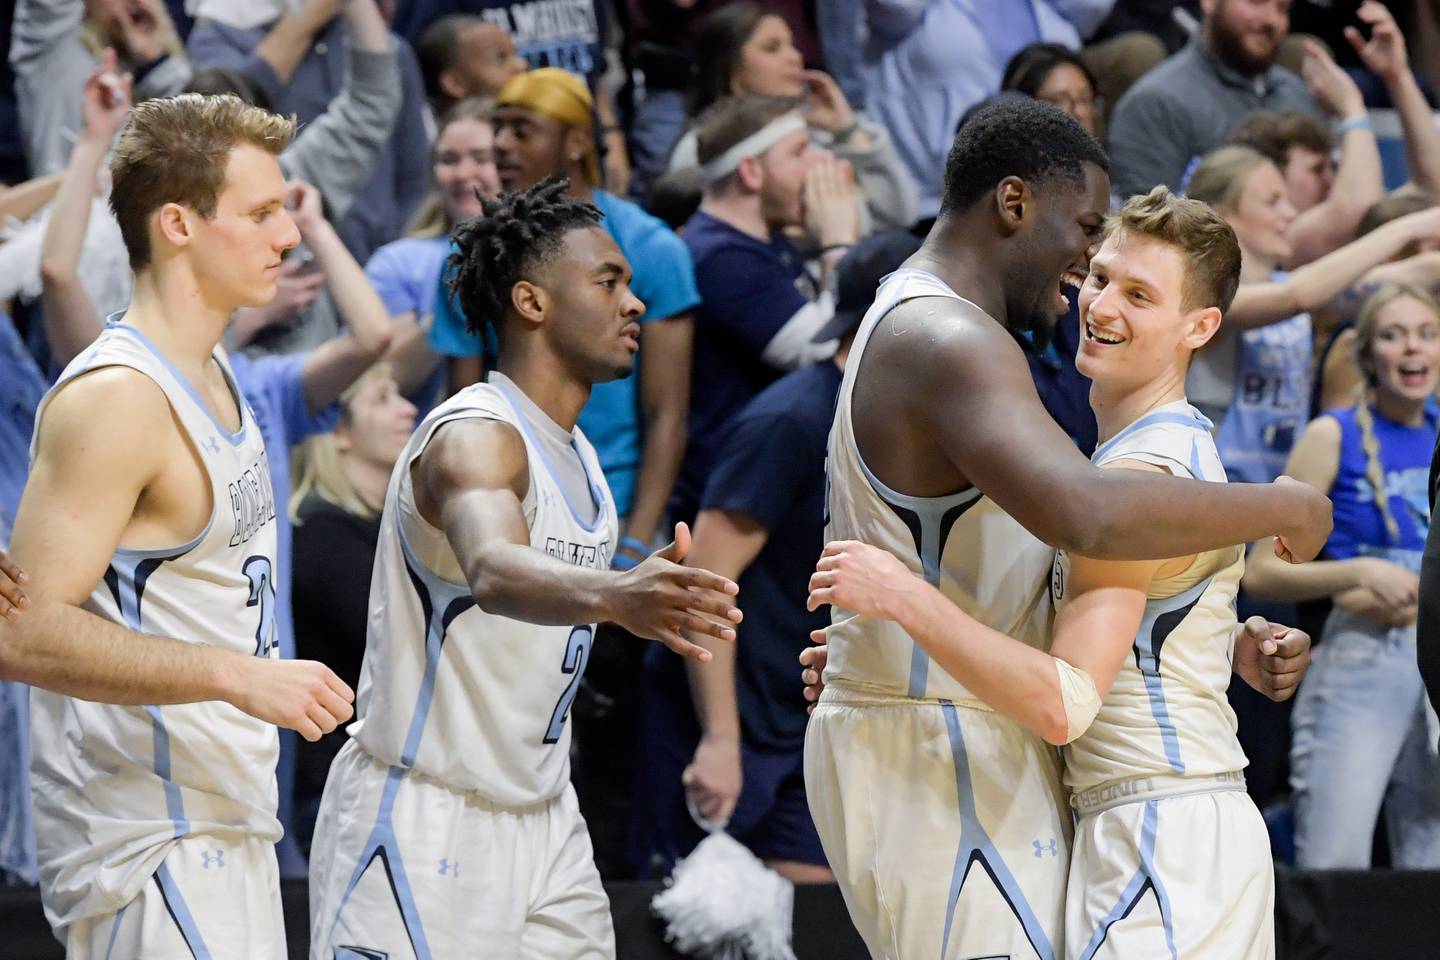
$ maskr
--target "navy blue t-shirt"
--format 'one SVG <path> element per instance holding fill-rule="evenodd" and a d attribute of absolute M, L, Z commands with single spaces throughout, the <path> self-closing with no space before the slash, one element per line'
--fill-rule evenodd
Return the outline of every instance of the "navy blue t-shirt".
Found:
<path fill-rule="evenodd" d="M 677 520 L 692 521 L 725 435 L 725 428 L 740 409 L 785 372 L 763 361 L 761 356 L 773 337 L 793 315 L 817 296 L 801 257 L 781 235 L 764 242 L 700 211 L 686 222 L 682 236 L 694 259 L 696 283 L 702 303 L 694 312 L 695 326 L 687 447 L 672 505 Z"/>
<path fill-rule="evenodd" d="M 807 612 L 808 583 L 824 544 L 825 464 L 827 441 L 842 376 L 838 365 L 827 360 L 788 374 L 766 389 L 740 412 L 726 435 L 703 493 L 702 509 L 719 509 L 744 514 L 759 523 L 769 534 L 764 547 L 738 580 L 745 616 L 737 641 L 736 682 L 739 714 L 747 740 L 769 750 L 799 750 L 803 742 L 807 717 L 804 699 L 796 695 L 796 664 L 800 651 L 809 645 L 809 633 L 830 623 L 828 611 Z"/>
<path fill-rule="evenodd" d="M 1071 306 L 1066 315 L 1059 319 L 1052 341 L 1043 351 L 1037 351 L 1026 337 L 1018 337 L 1031 369 L 1032 378 L 1044 407 L 1087 457 L 1093 453 L 1098 440 L 1098 429 L 1089 401 L 1090 379 L 1076 370 L 1075 359 L 1080 341 L 1080 324 L 1078 310 L 1078 293 L 1068 290 Z"/>

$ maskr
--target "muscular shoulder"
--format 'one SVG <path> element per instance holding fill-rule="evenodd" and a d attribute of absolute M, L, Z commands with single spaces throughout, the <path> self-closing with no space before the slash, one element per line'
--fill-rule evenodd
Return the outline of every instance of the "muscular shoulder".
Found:
<path fill-rule="evenodd" d="M 522 501 L 528 490 L 529 476 L 528 457 L 524 441 L 516 427 L 505 421 L 480 417 L 465 417 L 438 426 L 419 457 L 415 469 L 417 495 L 437 504 L 453 492 L 471 489 L 511 489 Z"/>
<path fill-rule="evenodd" d="M 903 367 L 910 389 L 923 395 L 942 387 L 946 393 L 954 392 L 954 384 L 978 377 L 1009 374 L 1029 379 L 1028 366 L 1014 337 L 994 319 L 972 304 L 944 297 L 922 297 L 902 302 L 881 319 L 866 345 L 866 357 L 880 360 L 882 365 Z"/>
<path fill-rule="evenodd" d="M 161 387 L 144 373 L 130 367 L 115 365 L 89 371 L 57 387 L 47 403 L 36 428 L 39 453 L 82 461 L 149 466 L 169 449 L 160 439 L 175 434 L 176 427 L 170 405 Z"/>

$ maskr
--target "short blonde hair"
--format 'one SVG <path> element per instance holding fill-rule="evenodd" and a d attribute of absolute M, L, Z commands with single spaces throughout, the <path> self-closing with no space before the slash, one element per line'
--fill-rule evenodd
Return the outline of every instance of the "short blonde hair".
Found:
<path fill-rule="evenodd" d="M 1233 229 L 1213 208 L 1197 199 L 1178 197 L 1161 184 L 1146 195 L 1132 197 L 1106 220 L 1105 233 L 1107 239 L 1117 233 L 1149 238 L 1176 248 L 1187 263 L 1181 309 L 1189 310 L 1214 306 L 1224 312 L 1229 309 L 1239 285 L 1241 262 L 1240 246 Z"/>
<path fill-rule="evenodd" d="M 152 254 L 147 225 L 152 214 L 166 203 L 180 203 L 206 218 L 213 216 L 231 151 L 239 144 L 250 144 L 277 156 L 289 145 L 295 133 L 296 121 L 247 104 L 233 95 L 182 94 L 174 97 L 148 100 L 134 106 L 111 159 L 112 190 L 109 204 L 120 226 L 132 269 L 138 271 L 148 265 Z"/>

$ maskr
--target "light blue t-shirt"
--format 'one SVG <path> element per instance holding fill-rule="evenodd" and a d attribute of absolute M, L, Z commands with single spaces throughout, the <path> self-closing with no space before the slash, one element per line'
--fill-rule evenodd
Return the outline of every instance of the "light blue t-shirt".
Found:
<path fill-rule="evenodd" d="M 641 323 L 665 320 L 690 310 L 700 303 L 691 256 L 683 240 L 663 223 L 634 204 L 597 189 L 592 201 L 604 216 L 602 225 L 610 234 L 634 271 L 630 287 L 647 308 Z M 636 373 L 626 378 L 595 385 L 577 423 L 595 449 L 621 516 L 629 514 L 642 448 L 637 379 L 641 369 L 638 355 Z M 448 293 L 434 298 L 434 320 L 428 335 L 432 349 L 449 356 L 477 356 L 497 353 L 492 334 L 485 345 L 465 330 L 465 317 Z M 444 281 L 443 275 L 436 285 L 437 294 Z"/>
<path fill-rule="evenodd" d="M 384 245 L 373 254 L 365 267 L 366 275 L 392 317 L 413 311 L 418 323 L 424 323 L 426 317 L 432 314 L 440 288 L 438 284 L 444 261 L 451 249 L 448 237 L 441 236 L 428 238 L 412 237 L 403 238 Z M 417 407 L 417 418 L 422 418 L 443 396 L 445 377 L 444 364 L 438 364 L 432 374 L 410 399 Z"/>

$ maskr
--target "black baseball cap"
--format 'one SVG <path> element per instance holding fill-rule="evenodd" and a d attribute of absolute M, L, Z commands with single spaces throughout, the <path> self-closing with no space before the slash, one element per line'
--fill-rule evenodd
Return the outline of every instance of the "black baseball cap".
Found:
<path fill-rule="evenodd" d="M 901 231 L 882 231 L 863 238 L 848 251 L 836 267 L 836 300 L 834 316 L 813 338 L 812 342 L 821 343 L 842 338 L 857 329 L 873 302 L 877 288 L 884 277 L 898 269 L 902 263 L 919 249 L 922 240 L 914 234 Z"/>

